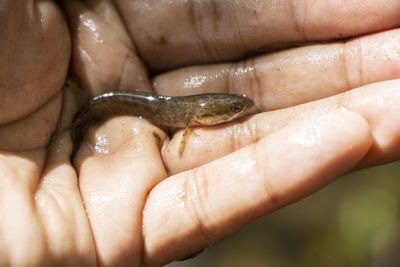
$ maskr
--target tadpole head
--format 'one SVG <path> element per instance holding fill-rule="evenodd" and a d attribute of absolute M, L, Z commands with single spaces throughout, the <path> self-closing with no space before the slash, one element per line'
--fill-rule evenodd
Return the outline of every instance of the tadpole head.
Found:
<path fill-rule="evenodd" d="M 209 99 L 204 99 L 199 105 L 198 111 L 195 118 L 198 123 L 202 125 L 213 125 L 231 121 L 244 116 L 255 112 L 255 106 L 254 101 L 245 95 L 227 94 L 217 94 L 209 96 Z"/>

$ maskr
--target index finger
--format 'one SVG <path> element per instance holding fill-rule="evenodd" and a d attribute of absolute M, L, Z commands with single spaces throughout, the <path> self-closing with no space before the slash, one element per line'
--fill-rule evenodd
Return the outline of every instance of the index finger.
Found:
<path fill-rule="evenodd" d="M 248 223 L 279 208 L 289 204 L 315 191 L 350 169 L 367 153 L 372 142 L 372 137 L 368 123 L 362 117 L 351 112 L 333 112 L 333 113 L 304 121 L 279 130 L 251 145 L 200 167 L 170 177 L 153 188 L 147 199 L 143 215 L 144 262 L 150 262 L 154 265 L 161 265 L 167 261 L 182 258 L 195 252 L 233 232 Z"/>
<path fill-rule="evenodd" d="M 287 44 L 310 41 L 317 41 L 348 37 L 396 27 L 400 22 L 400 3 L 396 0 L 357 0 L 347 1 L 343 0 L 335 1 L 324 0 L 318 1 L 291 1 L 287 0 L 271 1 L 244 1 L 240 0 L 228 1 L 140 1 L 118 0 L 116 4 L 136 45 L 141 57 L 151 70 L 158 71 L 180 66 L 211 62 L 231 60 L 260 50 L 274 48 Z"/>

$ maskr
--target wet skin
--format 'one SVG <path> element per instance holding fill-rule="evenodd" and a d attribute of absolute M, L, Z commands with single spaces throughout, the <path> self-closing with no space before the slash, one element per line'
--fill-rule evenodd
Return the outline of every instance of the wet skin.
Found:
<path fill-rule="evenodd" d="M 168 96 L 162 96 L 150 93 L 138 91 L 114 91 L 94 97 L 77 113 L 72 128 L 73 152 L 70 160 L 72 160 L 84 136 L 86 130 L 89 126 L 113 116 L 120 115 L 130 115 L 142 117 L 158 125 L 163 126 L 181 128 L 185 128 L 179 148 L 179 156 L 181 157 L 184 151 L 189 135 L 189 126 L 209 126 L 228 122 L 252 113 L 255 111 L 254 102 L 249 98 L 244 95 L 232 94 L 221 94 L 213 93 L 174 97 Z"/>

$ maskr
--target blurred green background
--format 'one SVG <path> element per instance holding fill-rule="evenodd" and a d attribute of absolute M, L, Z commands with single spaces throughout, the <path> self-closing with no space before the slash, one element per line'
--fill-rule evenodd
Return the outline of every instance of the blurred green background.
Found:
<path fill-rule="evenodd" d="M 193 259 L 182 262 L 176 262 L 166 266 L 171 267 L 224 266 L 270 266 L 275 267 L 298 266 L 302 267 L 329 266 L 400 266 L 400 161 L 387 165 L 366 169 L 353 173 L 344 176 L 317 192 L 303 200 L 262 218 L 247 226 L 237 233 L 213 245 L 202 254 Z"/>

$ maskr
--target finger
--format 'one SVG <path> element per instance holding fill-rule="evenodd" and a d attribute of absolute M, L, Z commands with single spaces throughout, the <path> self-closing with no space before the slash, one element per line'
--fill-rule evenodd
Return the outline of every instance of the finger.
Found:
<path fill-rule="evenodd" d="M 0 33 L 0 96 L 0 124 L 8 123 L 27 116 L 49 101 L 60 91 L 68 69 L 70 46 L 68 30 L 61 14 L 56 5 L 53 1 L 3 1 L 0 9 L 2 29 Z"/>
<path fill-rule="evenodd" d="M 246 224 L 277 209 L 308 195 L 350 169 L 367 153 L 373 140 L 368 123 L 360 116 L 350 112 L 333 112 L 333 113 L 300 122 L 277 131 L 256 143 L 210 163 L 195 169 L 175 175 L 157 185 L 151 192 L 146 203 L 143 220 L 144 229 L 145 253 L 147 261 L 150 265 L 160 265 L 168 261 L 189 255 L 230 234 Z"/>
<path fill-rule="evenodd" d="M 91 97 L 108 91 L 122 89 L 139 89 L 143 91 L 147 91 L 152 89 L 147 77 L 147 72 L 144 66 L 136 54 L 134 45 L 125 30 L 124 25 L 117 12 L 112 1 L 98 0 L 79 1 L 75 0 L 71 1 L 60 1 L 66 11 L 72 34 L 72 68 L 74 74 L 82 84 L 82 88 L 86 91 L 87 96 Z"/>
<path fill-rule="evenodd" d="M 44 237 L 44 230 L 36 212 L 36 208 L 33 197 L 39 180 L 45 157 L 45 153 L 44 149 L 37 149 L 35 150 L 20 152 L 11 152 L 1 151 L 0 156 L 0 214 L 3 215 L 0 221 L 1 244 L 0 249 L 0 264 L 13 266 L 36 265 L 41 265 L 44 261 L 43 256 L 46 250 L 46 241 Z"/>
<path fill-rule="evenodd" d="M 87 217 L 78 185 L 78 181 L 76 173 L 69 160 L 69 156 L 71 152 L 71 142 L 69 134 L 64 132 L 53 139 L 48 151 L 47 162 L 42 174 L 42 178 L 35 196 L 36 210 L 44 229 L 45 234 L 47 255 L 52 255 L 52 257 L 47 257 L 46 261 L 48 265 L 90 266 L 96 264 L 96 252 L 89 222 Z"/>
<path fill-rule="evenodd" d="M 87 131 L 88 142 L 83 142 L 74 161 L 79 174 L 79 183 L 95 241 L 100 265 L 125 265 L 144 266 L 141 262 L 142 240 L 142 212 L 145 200 L 149 192 L 153 187 L 167 176 L 160 154 L 160 150 L 166 136 L 160 129 L 142 119 L 127 117 L 117 117 Z"/>
<path fill-rule="evenodd" d="M 290 1 L 286 0 L 276 1 L 181 1 L 178 0 L 162 2 L 158 1 L 140 1 L 118 0 L 116 3 L 121 14 L 144 62 L 153 70 L 158 71 L 180 66 L 211 62 L 231 60 L 265 48 L 278 46 L 283 43 L 327 40 L 363 34 L 396 27 L 400 24 L 400 6 L 398 0 L 387 0 L 317 1 Z"/>
<path fill-rule="evenodd" d="M 336 96 L 285 109 L 258 114 L 239 123 L 232 123 L 216 127 L 195 128 L 191 137 L 188 142 L 185 153 L 181 161 L 176 162 L 176 155 L 181 137 L 181 133 L 176 134 L 169 144 L 163 149 L 166 166 L 171 173 L 175 173 L 196 167 L 221 157 L 257 141 L 279 129 L 297 121 L 334 111 L 343 110 L 348 110 L 359 114 L 369 122 L 374 141 L 371 149 L 359 165 L 365 167 L 389 162 L 400 159 L 400 128 L 397 123 L 400 119 L 400 97 L 398 93 L 400 86 L 400 79 L 372 84 L 358 88 Z"/>
<path fill-rule="evenodd" d="M 259 110 L 266 111 L 288 107 L 331 96 L 358 87 L 375 82 L 400 78 L 400 30 L 397 29 L 352 40 L 348 42 L 319 45 L 298 48 L 251 59 L 235 64 L 226 64 L 194 67 L 182 69 L 161 75 L 156 77 L 153 82 L 156 92 L 163 95 L 180 95 L 209 92 L 244 93 L 255 100 Z"/>

